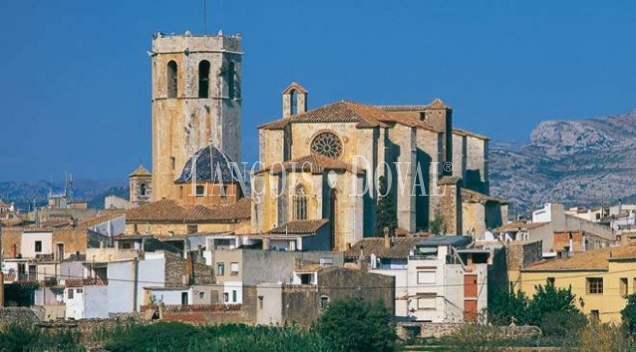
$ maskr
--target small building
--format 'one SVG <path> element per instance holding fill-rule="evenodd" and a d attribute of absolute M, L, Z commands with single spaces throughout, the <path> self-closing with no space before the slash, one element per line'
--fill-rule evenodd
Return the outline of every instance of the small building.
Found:
<path fill-rule="evenodd" d="M 302 267 L 293 275 L 296 277 L 307 274 L 313 277 L 312 281 L 301 284 L 271 283 L 261 283 L 256 286 L 257 303 L 256 301 L 256 323 L 263 325 L 279 325 L 295 323 L 303 325 L 310 325 L 314 322 L 333 300 L 352 297 L 359 298 L 371 303 L 382 302 L 389 311 L 394 312 L 395 278 L 388 276 L 351 269 L 333 266 L 323 266 L 315 265 Z"/>
<path fill-rule="evenodd" d="M 488 287 L 488 273 L 491 256 L 491 250 L 471 248 L 472 236 L 437 236 L 425 238 L 412 237 L 410 238 L 387 238 L 367 238 L 356 243 L 344 254 L 349 265 L 368 266 L 370 272 L 396 277 L 396 288 L 395 304 L 396 308 L 396 319 L 404 321 L 415 321 L 443 323 L 470 322 L 484 321 L 487 307 Z"/>
<path fill-rule="evenodd" d="M 636 246 L 623 246 L 621 247 L 609 247 L 572 254 L 559 259 L 546 260 L 532 264 L 528 267 L 521 269 L 520 280 L 520 289 L 530 296 L 534 295 L 537 285 L 549 284 L 559 288 L 571 288 L 572 292 L 576 297 L 575 303 L 580 310 L 592 318 L 604 323 L 621 323 L 620 311 L 625 307 L 628 295 L 636 293 Z"/>

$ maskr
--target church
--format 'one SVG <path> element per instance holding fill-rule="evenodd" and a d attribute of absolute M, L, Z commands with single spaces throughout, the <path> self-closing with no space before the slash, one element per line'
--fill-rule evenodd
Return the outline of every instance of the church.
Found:
<path fill-rule="evenodd" d="M 452 121 L 452 108 L 438 99 L 424 105 L 371 105 L 343 100 L 314 109 L 308 110 L 308 91 L 294 82 L 282 92 L 282 118 L 259 127 L 259 157 L 265 167 L 254 174 L 252 181 L 252 231 L 264 231 L 289 224 L 296 228 L 304 221 L 326 220 L 331 236 L 331 248 L 345 250 L 363 237 L 379 235 L 376 226 L 376 204 L 381 196 L 392 197 L 398 219 L 395 233 L 410 234 L 428 231 L 433 220 L 441 221 L 444 234 L 483 234 L 487 228 L 498 226 L 507 215 L 504 209 L 507 203 L 488 196 L 489 183 L 487 166 L 488 138 L 454 128 Z M 381 175 L 388 181 L 388 194 L 379 194 L 378 182 Z M 476 202 L 480 207 L 471 206 Z"/>
<path fill-rule="evenodd" d="M 236 166 L 241 160 L 241 104 L 242 58 L 241 37 L 236 35 L 193 35 L 188 32 L 184 35 L 154 35 L 151 53 L 152 84 L 152 173 L 141 166 L 130 175 L 130 201 L 138 206 L 169 201 L 182 208 L 202 207 L 212 209 L 226 208 L 239 202 L 251 204 L 249 233 L 261 239 L 275 234 L 277 238 L 292 234 L 300 236 L 321 234 L 321 248 L 344 250 L 363 237 L 378 235 L 376 227 L 376 207 L 380 198 L 391 198 L 397 218 L 397 227 L 391 230 L 395 236 L 430 231 L 434 221 L 442 233 L 483 235 L 486 230 L 500 225 L 507 216 L 507 202 L 488 196 L 488 138 L 453 127 L 452 108 L 438 99 L 424 105 L 370 105 L 344 100 L 313 109 L 308 108 L 308 90 L 294 82 L 282 92 L 282 117 L 258 127 L 260 168 L 253 171 L 249 195 L 242 175 Z M 379 194 L 377 183 L 381 176 L 387 181 L 388 194 Z"/>

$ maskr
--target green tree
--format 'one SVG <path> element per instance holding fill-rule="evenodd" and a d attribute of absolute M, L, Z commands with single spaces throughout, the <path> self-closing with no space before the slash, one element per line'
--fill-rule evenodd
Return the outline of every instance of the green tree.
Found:
<path fill-rule="evenodd" d="M 359 298 L 348 298 L 346 299 L 334 300 L 316 322 L 315 329 L 321 337 L 325 339 L 331 346 L 333 351 L 361 352 L 372 351 L 396 351 L 396 337 L 394 320 L 390 311 L 386 309 L 381 301 L 371 304 Z"/>
<path fill-rule="evenodd" d="M 528 319 L 526 317 L 529 300 L 523 291 L 519 290 L 514 291 L 514 285 L 510 285 L 510 289 L 502 289 L 497 291 L 489 305 L 489 314 L 488 314 L 490 322 L 495 325 L 509 325 L 514 322 L 516 324 L 523 324 Z"/>
<path fill-rule="evenodd" d="M 621 311 L 621 315 L 622 323 L 624 330 L 633 336 L 636 332 L 636 294 L 632 294 L 627 297 L 627 303 L 625 307 Z"/>
<path fill-rule="evenodd" d="M 557 288 L 553 284 L 537 285 L 532 299 L 528 304 L 525 324 L 539 326 L 545 335 L 564 336 L 579 332 L 581 328 L 585 326 L 587 322 L 586 318 L 575 305 L 575 300 L 576 296 L 571 291 L 571 287 L 566 289 L 562 288 Z"/>
<path fill-rule="evenodd" d="M 376 232 L 378 236 L 382 236 L 385 227 L 388 227 L 391 234 L 393 234 L 395 229 L 397 226 L 397 220 L 396 209 L 393 198 L 388 190 L 388 185 L 385 176 L 380 176 L 378 180 L 378 200 L 376 206 Z"/>
<path fill-rule="evenodd" d="M 446 232 L 445 220 L 442 214 L 438 211 L 435 216 L 433 220 L 430 222 L 429 227 L 429 231 L 433 234 L 437 235 L 442 234 Z"/>

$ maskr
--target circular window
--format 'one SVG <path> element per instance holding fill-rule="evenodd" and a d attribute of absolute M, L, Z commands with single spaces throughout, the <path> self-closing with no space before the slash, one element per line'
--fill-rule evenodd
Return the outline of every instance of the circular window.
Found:
<path fill-rule="evenodd" d="M 315 136 L 311 143 L 311 149 L 312 153 L 332 158 L 339 158 L 342 153 L 342 144 L 341 140 L 337 136 L 337 135 L 331 132 L 322 132 Z"/>

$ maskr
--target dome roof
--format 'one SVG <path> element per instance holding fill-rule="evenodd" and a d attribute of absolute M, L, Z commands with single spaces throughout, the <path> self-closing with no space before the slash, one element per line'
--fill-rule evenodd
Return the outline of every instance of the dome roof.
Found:
<path fill-rule="evenodd" d="M 226 183 L 237 182 L 241 179 L 240 170 L 238 167 L 227 154 L 212 145 L 208 145 L 194 153 L 185 164 L 179 177 L 174 183 L 201 182 Z"/>

